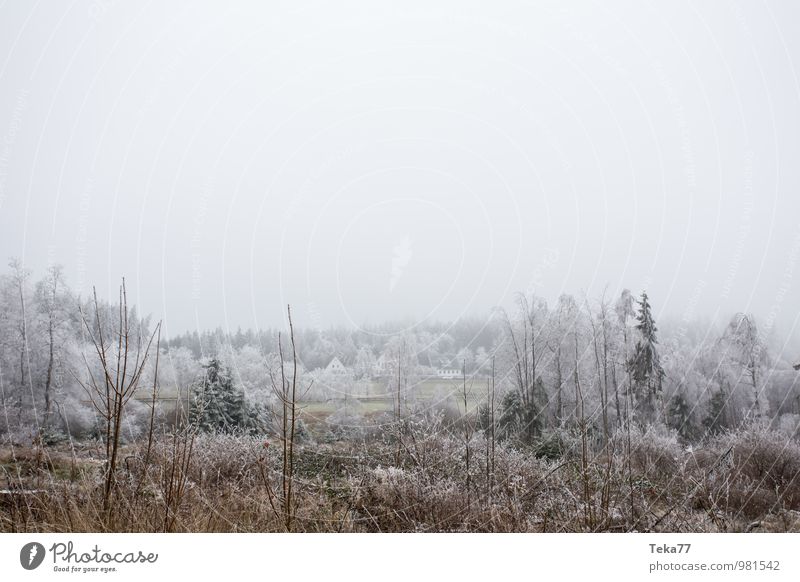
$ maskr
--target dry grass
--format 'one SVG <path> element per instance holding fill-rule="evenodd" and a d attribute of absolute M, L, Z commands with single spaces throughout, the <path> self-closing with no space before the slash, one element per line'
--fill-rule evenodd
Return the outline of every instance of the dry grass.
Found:
<path fill-rule="evenodd" d="M 630 458 L 621 432 L 611 443 L 611 464 L 600 451 L 584 466 L 575 434 L 558 434 L 564 456 L 552 459 L 537 457 L 534 449 L 518 449 L 507 443 L 498 445 L 493 478 L 488 477 L 480 455 L 485 443 L 479 433 L 473 441 L 475 459 L 467 481 L 461 439 L 435 426 L 416 426 L 403 440 L 399 459 L 396 443 L 390 441 L 306 443 L 297 449 L 295 531 L 325 532 L 492 531 L 502 532 L 579 531 L 800 531 L 800 444 L 784 435 L 757 427 L 721 436 L 690 451 L 666 433 L 632 431 Z M 268 485 L 279 480 L 281 465 L 274 441 L 265 447 L 264 439 L 241 436 L 177 434 L 156 439 L 148 456 L 145 443 L 123 446 L 112 515 L 103 512 L 103 453 L 96 448 L 34 447 L 0 450 L 0 531 L 49 532 L 121 531 L 256 532 L 284 531 L 282 515 L 270 500 Z M 585 502 L 584 484 L 589 483 L 589 508 Z"/>

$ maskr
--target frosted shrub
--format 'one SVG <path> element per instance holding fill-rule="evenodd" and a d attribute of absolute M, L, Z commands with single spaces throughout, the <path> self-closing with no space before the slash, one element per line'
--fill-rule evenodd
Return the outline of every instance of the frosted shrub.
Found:
<path fill-rule="evenodd" d="M 372 471 L 356 500 L 356 508 L 365 515 L 377 531 L 458 531 L 464 529 L 464 499 L 456 483 L 448 479 L 433 483 L 418 471 L 407 471 L 395 468 L 377 468 Z"/>
<path fill-rule="evenodd" d="M 789 438 L 797 439 L 800 435 L 800 414 L 788 413 L 780 416 L 777 420 L 777 430 L 785 435 Z"/>
<path fill-rule="evenodd" d="M 679 467 L 679 459 L 685 454 L 678 441 L 676 432 L 663 428 L 651 427 L 645 430 L 637 427 L 631 429 L 631 460 L 634 470 L 651 480 L 674 477 Z"/>
<path fill-rule="evenodd" d="M 739 482 L 748 490 L 752 492 L 743 509 L 752 514 L 781 507 L 800 510 L 800 445 L 795 441 L 787 438 L 785 434 L 758 427 L 753 427 L 734 436 L 730 439 L 733 449 L 733 469 Z"/>
<path fill-rule="evenodd" d="M 243 435 L 219 434 L 198 434 L 194 446 L 195 456 L 193 478 L 200 482 L 214 485 L 218 485 L 227 482 L 255 481 L 258 469 L 257 460 L 264 450 L 264 439 Z"/>
<path fill-rule="evenodd" d="M 705 484 L 699 503 L 701 507 L 723 510 L 732 520 L 760 518 L 778 511 L 800 509 L 800 445 L 784 433 L 771 430 L 762 425 L 753 424 L 739 431 L 721 436 L 709 443 L 698 469 Z"/>

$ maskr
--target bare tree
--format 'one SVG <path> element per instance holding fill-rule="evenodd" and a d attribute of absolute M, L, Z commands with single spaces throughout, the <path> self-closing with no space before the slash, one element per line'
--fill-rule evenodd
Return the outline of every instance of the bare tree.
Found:
<path fill-rule="evenodd" d="M 149 337 L 145 336 L 143 321 L 131 321 L 128 307 L 126 287 L 124 277 L 119 292 L 119 300 L 117 320 L 108 337 L 105 330 L 107 325 L 102 316 L 103 311 L 94 288 L 92 304 L 93 317 L 87 316 L 81 307 L 81 320 L 99 362 L 99 374 L 84 355 L 84 361 L 88 374 L 88 381 L 78 380 L 88 395 L 91 403 L 104 422 L 105 430 L 106 467 L 103 494 L 103 509 L 109 519 L 111 514 L 111 503 L 116 482 L 116 471 L 120 445 L 120 436 L 127 405 L 136 392 L 145 370 L 151 347 L 160 330 L 160 322 Z"/>
<path fill-rule="evenodd" d="M 469 512 L 471 505 L 471 444 L 474 433 L 474 425 L 468 410 L 469 402 L 469 397 L 471 390 L 471 385 L 468 390 L 466 374 L 466 360 L 464 358 L 462 368 L 462 391 L 461 395 L 464 408 L 464 414 L 462 418 L 463 430 L 463 436 L 465 452 L 465 466 L 467 501 L 467 511 Z"/>
<path fill-rule="evenodd" d="M 636 513 L 632 467 L 631 420 L 633 409 L 633 380 L 631 368 L 627 364 L 630 358 L 629 347 L 630 331 L 627 322 L 634 317 L 634 300 L 629 290 L 624 289 L 615 305 L 617 319 L 623 334 L 622 357 L 622 364 L 626 372 L 625 383 L 625 397 L 624 414 L 625 418 L 627 475 L 629 494 L 630 511 L 631 519 L 634 519 Z"/>
<path fill-rule="evenodd" d="M 564 387 L 565 383 L 564 372 L 565 359 L 564 352 L 566 340 L 576 324 L 577 307 L 572 297 L 567 295 L 561 295 L 558 300 L 557 305 L 550 317 L 547 348 L 552 352 L 552 363 L 554 367 L 555 410 L 554 417 L 557 426 L 562 426 L 565 420 L 564 411 Z"/>
<path fill-rule="evenodd" d="M 30 354 L 27 306 L 27 283 L 30 273 L 18 259 L 12 259 L 9 264 L 12 271 L 11 276 L 14 288 L 19 301 L 19 319 L 17 323 L 17 331 L 19 338 L 19 382 L 17 403 L 17 421 L 19 426 L 23 426 L 22 417 L 26 388 L 31 392 L 31 400 L 32 408 L 35 413 L 32 382 L 29 362 Z"/>
<path fill-rule="evenodd" d="M 46 329 L 48 341 L 48 356 L 44 389 L 44 398 L 45 406 L 43 427 L 48 428 L 52 411 L 52 399 L 56 353 L 56 333 L 60 323 L 59 318 L 59 293 L 62 282 L 62 269 L 58 264 L 49 268 L 45 279 L 38 288 L 41 304 L 46 320 Z"/>
<path fill-rule="evenodd" d="M 760 396 L 761 372 L 763 366 L 767 361 L 767 352 L 753 317 L 743 313 L 737 313 L 731 320 L 720 341 L 724 345 L 726 357 L 740 370 L 740 374 L 746 378 L 752 390 L 753 398 L 752 410 L 756 418 L 763 414 Z"/>
<path fill-rule="evenodd" d="M 594 356 L 601 410 L 601 418 L 603 427 L 604 443 L 607 448 L 609 437 L 608 408 L 608 364 L 605 353 L 601 349 L 601 337 L 602 331 L 598 328 L 604 325 L 603 316 L 604 318 L 604 301 L 601 305 L 601 310 L 596 321 L 586 298 L 586 306 L 588 318 L 592 334 L 592 344 Z"/>
<path fill-rule="evenodd" d="M 628 323 L 635 315 L 634 304 L 634 300 L 629 290 L 625 289 L 615 304 L 615 310 L 618 322 L 623 335 L 622 354 L 622 360 L 620 363 L 624 368 L 626 373 L 625 382 L 625 395 L 626 421 L 629 420 L 629 416 L 632 412 L 633 385 L 632 370 L 627 364 L 631 357 L 630 348 L 631 331 Z"/>
<path fill-rule="evenodd" d="M 595 363 L 600 399 L 604 441 L 603 448 L 606 463 L 603 484 L 601 492 L 601 510 L 608 519 L 611 490 L 611 475 L 613 463 L 613 458 L 610 444 L 611 442 L 608 414 L 609 393 L 608 389 L 609 375 L 609 353 L 608 346 L 609 342 L 608 325 L 608 307 L 604 294 L 600 301 L 596 318 L 592 313 L 587 299 L 586 301 L 588 316 L 592 331 L 592 342 L 595 359 Z M 617 407 L 619 410 L 619 403 L 617 399 Z"/>
<path fill-rule="evenodd" d="M 394 378 L 395 386 L 392 392 L 395 421 L 394 425 L 395 435 L 395 465 L 400 466 L 403 451 L 407 450 L 406 437 L 408 437 L 409 413 L 408 399 L 409 389 L 409 377 L 413 375 L 415 370 L 414 361 L 416 357 L 413 339 L 404 334 L 398 338 L 396 349 L 396 359 L 397 363 L 396 373 Z M 391 390 L 391 383 L 389 389 Z"/>
<path fill-rule="evenodd" d="M 573 333 L 574 362 L 573 377 L 575 392 L 576 406 L 575 410 L 576 420 L 581 435 L 581 475 L 583 487 L 583 497 L 584 521 L 587 528 L 592 529 L 594 524 L 593 506 L 590 479 L 589 465 L 588 426 L 585 414 L 585 405 L 580 376 L 579 334 L 576 328 Z"/>
<path fill-rule="evenodd" d="M 496 434 L 495 401 L 496 397 L 495 378 L 495 357 L 492 355 L 491 368 L 491 377 L 487 379 L 487 425 L 485 433 L 486 437 L 486 470 L 488 497 L 491 499 L 494 484 L 495 464 Z"/>
<path fill-rule="evenodd" d="M 537 302 L 535 298 L 529 299 L 522 294 L 518 298 L 518 322 L 512 321 L 508 314 L 502 311 L 505 329 L 512 354 L 512 378 L 520 398 L 522 427 L 526 440 L 531 441 L 539 434 L 542 412 L 539 408 L 539 395 L 536 388 L 542 388 L 539 378 L 539 364 L 544 354 L 541 348 L 544 341 L 539 313 L 546 310 L 546 306 L 542 303 Z"/>
<path fill-rule="evenodd" d="M 280 409 L 278 422 L 281 445 L 281 494 L 278 500 L 281 507 L 280 512 L 275 506 L 276 496 L 268 478 L 264 477 L 270 502 L 276 515 L 282 519 L 286 532 L 292 531 L 296 510 L 294 483 L 295 451 L 298 419 L 298 359 L 291 310 L 291 306 L 287 306 L 291 353 L 291 373 L 287 374 L 282 338 L 279 332 L 278 337 L 279 365 L 280 373 L 276 375 L 271 369 L 269 373 L 273 392 L 277 398 Z M 304 391 L 310 390 L 310 384 Z"/>
<path fill-rule="evenodd" d="M 404 421 L 403 417 L 402 396 L 402 375 L 406 344 L 405 343 L 405 337 L 398 348 L 397 363 L 397 372 L 395 396 L 394 402 L 395 410 L 396 440 L 395 461 L 395 465 L 399 466 L 403 444 Z"/>

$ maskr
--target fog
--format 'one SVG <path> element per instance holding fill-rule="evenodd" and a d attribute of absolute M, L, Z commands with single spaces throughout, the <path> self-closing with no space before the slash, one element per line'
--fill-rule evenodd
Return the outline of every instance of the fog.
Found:
<path fill-rule="evenodd" d="M 288 302 L 302 326 L 361 325 L 388 320 L 449 320 L 508 304 L 516 292 L 536 293 L 552 302 L 562 293 L 616 296 L 622 288 L 647 289 L 658 318 L 726 321 L 733 312 L 753 312 L 765 328 L 796 336 L 800 302 L 795 268 L 800 254 L 800 154 L 799 11 L 794 3 L 536 3 L 410 2 L 222 4 L 188 3 L 6 3 L 0 10 L 0 245 L 3 257 L 18 256 L 34 273 L 60 262 L 74 291 L 113 295 L 123 275 L 136 302 L 176 333 L 195 328 L 280 325 Z"/>

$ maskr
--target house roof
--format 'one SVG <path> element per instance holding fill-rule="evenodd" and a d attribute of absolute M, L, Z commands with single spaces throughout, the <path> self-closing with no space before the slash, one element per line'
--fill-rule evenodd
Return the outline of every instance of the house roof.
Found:
<path fill-rule="evenodd" d="M 344 364 L 340 361 L 338 357 L 334 356 L 331 360 L 327 366 L 329 368 L 333 366 L 339 366 L 344 367 Z"/>

